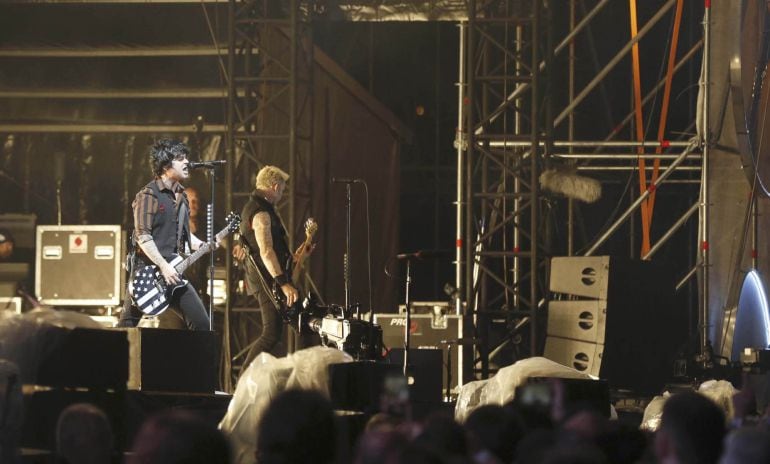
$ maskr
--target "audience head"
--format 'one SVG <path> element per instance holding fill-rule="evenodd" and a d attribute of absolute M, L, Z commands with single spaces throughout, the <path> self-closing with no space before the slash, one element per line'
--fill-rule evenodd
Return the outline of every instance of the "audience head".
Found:
<path fill-rule="evenodd" d="M 405 449 L 409 443 L 408 437 L 403 433 L 395 428 L 372 429 L 365 431 L 359 440 L 356 448 L 355 457 L 353 461 L 354 464 L 388 464 L 394 461 L 396 457 L 400 455 L 401 451 Z"/>
<path fill-rule="evenodd" d="M 641 462 L 647 462 L 644 460 L 649 450 L 649 442 L 648 437 L 645 432 L 641 431 L 639 427 L 617 421 L 609 421 L 604 433 L 599 436 L 595 442 L 599 448 L 603 451 L 608 461 L 614 464 L 631 464 Z"/>
<path fill-rule="evenodd" d="M 9 361 L 0 359 L 0 463 L 13 463 L 18 461 L 18 446 L 21 435 L 23 416 L 23 400 L 19 370 L 15 364 Z"/>
<path fill-rule="evenodd" d="M 384 464 L 437 464 L 460 463 L 465 463 L 470 461 L 454 456 L 448 456 L 447 453 L 443 453 L 439 450 L 427 446 L 423 443 L 412 441 L 401 448 L 390 454 Z"/>
<path fill-rule="evenodd" d="M 380 412 L 370 417 L 365 426 L 365 432 L 384 431 L 396 430 L 404 421 L 403 418 L 386 413 Z"/>
<path fill-rule="evenodd" d="M 655 438 L 655 452 L 660 463 L 701 464 L 716 463 L 720 456 L 722 449 L 722 443 L 726 430 L 724 413 L 714 402 L 702 395 L 694 392 L 686 392 L 672 395 L 664 404 L 660 425 Z"/>
<path fill-rule="evenodd" d="M 166 411 L 148 419 L 142 426 L 134 440 L 133 454 L 125 461 L 130 464 L 229 464 L 230 458 L 230 452 L 228 443 L 223 434 L 213 425 L 191 413 L 183 411 Z"/>
<path fill-rule="evenodd" d="M 293 464 L 316 463 L 321 464 L 334 462 L 336 454 L 336 441 L 337 437 L 334 414 L 330 402 L 318 392 L 307 390 L 288 390 L 277 396 L 269 405 L 260 422 L 257 433 L 257 459 L 260 464 Z"/>
<path fill-rule="evenodd" d="M 554 448 L 557 444 L 557 437 L 553 430 L 542 428 L 527 431 L 517 445 L 515 454 L 516 456 L 516 462 L 527 463 L 537 463 L 541 462 L 548 451 Z"/>
<path fill-rule="evenodd" d="M 609 462 L 599 448 L 590 443 L 579 443 L 568 446 L 561 444 L 549 449 L 545 452 L 541 461 L 542 464 L 604 464 Z M 532 461 L 522 461 L 526 463 Z"/>
<path fill-rule="evenodd" d="M 467 444 L 466 433 L 462 426 L 458 424 L 450 414 L 440 412 L 436 412 L 428 416 L 424 422 L 423 429 L 415 439 L 415 443 L 429 450 L 448 457 L 461 458 L 468 456 L 468 448 Z"/>
<path fill-rule="evenodd" d="M 561 429 L 585 441 L 593 442 L 607 430 L 608 424 L 608 420 L 596 411 L 589 409 L 585 409 L 574 413 L 568 417 L 565 418 L 561 424 Z"/>
<path fill-rule="evenodd" d="M 770 464 L 770 432 L 762 428 L 746 427 L 735 430 L 730 433 L 725 440 L 724 447 L 724 453 L 719 464 L 740 464 L 744 463 L 761 464 Z"/>
<path fill-rule="evenodd" d="M 58 419 L 56 429 L 56 453 L 59 459 L 69 464 L 87 464 L 110 463 L 113 451 L 113 433 L 108 419 L 105 413 L 94 405 L 83 403 L 78 403 L 69 406 L 62 411 Z"/>
<path fill-rule="evenodd" d="M 464 426 L 469 433 L 472 444 L 477 447 L 489 451 L 502 462 L 512 462 L 516 447 L 523 434 L 523 428 L 514 414 L 505 410 L 502 406 L 490 404 L 478 407 L 472 411 L 465 421 Z"/>
<path fill-rule="evenodd" d="M 522 404 L 514 399 L 503 406 L 506 412 L 518 418 L 525 432 L 541 429 L 553 429 L 553 423 L 548 410 L 541 407 L 526 405 Z"/>

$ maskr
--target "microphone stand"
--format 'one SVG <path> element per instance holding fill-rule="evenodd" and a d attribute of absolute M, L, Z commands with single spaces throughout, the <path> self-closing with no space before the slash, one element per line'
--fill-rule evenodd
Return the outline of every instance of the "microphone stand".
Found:
<path fill-rule="evenodd" d="M 56 188 L 57 210 L 57 216 L 58 220 L 57 222 L 58 226 L 62 226 L 62 197 L 61 193 L 62 189 L 62 180 L 57 178 L 56 184 Z"/>
<path fill-rule="evenodd" d="M 208 243 L 212 243 L 214 234 L 214 212 L 216 176 L 216 171 L 214 166 L 207 168 L 211 176 L 210 181 L 211 189 L 211 193 L 209 205 L 209 210 L 210 214 L 207 220 L 207 239 Z M 209 253 L 209 307 L 210 331 L 214 331 L 213 318 L 214 283 L 215 264 L 214 257 L 214 248 L 212 248 Z"/>
<path fill-rule="evenodd" d="M 351 289 L 350 276 L 351 237 L 351 224 L 352 220 L 351 215 L 351 183 L 346 183 L 346 206 L 347 210 L 346 223 L 346 246 L 344 260 L 344 283 L 345 305 L 346 312 L 350 313 L 352 309 L 350 305 L 350 293 Z M 360 306 L 358 317 L 360 320 Z"/>
<path fill-rule="evenodd" d="M 210 177 L 210 201 L 207 207 L 207 235 L 206 239 L 208 243 L 212 243 L 213 239 L 214 217 L 214 206 L 216 178 L 216 166 L 212 164 L 199 166 L 208 170 Z M 214 331 L 213 320 L 214 279 L 214 249 L 209 250 L 209 300 L 208 304 L 209 320 L 209 327 L 210 331 Z"/>
<path fill-rule="evenodd" d="M 407 384 L 409 379 L 407 374 L 408 370 L 409 357 L 410 339 L 411 317 L 411 303 L 410 298 L 411 276 L 411 257 L 406 258 L 406 274 L 405 303 L 406 319 L 404 333 L 404 358 L 403 373 L 407 380 Z"/>

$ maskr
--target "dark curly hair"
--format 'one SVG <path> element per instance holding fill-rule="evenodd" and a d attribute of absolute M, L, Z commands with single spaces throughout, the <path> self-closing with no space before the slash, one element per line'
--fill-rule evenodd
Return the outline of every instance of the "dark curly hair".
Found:
<path fill-rule="evenodd" d="M 176 157 L 185 156 L 189 156 L 190 153 L 188 147 L 182 142 L 169 139 L 160 139 L 154 143 L 150 150 L 150 159 L 152 171 L 155 176 L 160 176 Z"/>

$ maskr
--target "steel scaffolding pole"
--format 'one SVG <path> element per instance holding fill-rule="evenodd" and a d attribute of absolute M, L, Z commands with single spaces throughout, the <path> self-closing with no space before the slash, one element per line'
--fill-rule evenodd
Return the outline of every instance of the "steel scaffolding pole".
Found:
<path fill-rule="evenodd" d="M 640 195 L 614 223 L 609 227 L 607 231 L 600 236 L 590 248 L 586 251 L 585 256 L 592 256 L 598 249 L 641 205 L 649 196 L 652 191 L 656 190 L 659 185 L 663 183 L 690 154 L 695 149 L 697 144 L 692 142 L 661 174 L 649 187 L 644 193 Z"/>
<path fill-rule="evenodd" d="M 710 77 L 711 15 L 710 1 L 706 1 L 703 24 L 704 36 L 703 67 L 704 71 L 702 144 L 703 159 L 702 163 L 703 169 L 702 173 L 701 194 L 700 224 L 701 242 L 700 246 L 702 290 L 698 319 L 700 340 L 699 346 L 700 350 L 699 359 L 703 366 L 710 367 L 709 340 L 708 328 L 709 324 L 709 297 L 710 293 L 709 276 L 709 194 L 709 158 L 711 141 L 710 124 Z"/>
<path fill-rule="evenodd" d="M 538 73 L 534 72 L 532 79 L 532 99 L 530 103 L 531 144 L 530 148 L 530 187 L 531 191 L 530 220 L 530 285 L 529 305 L 530 331 L 530 357 L 538 354 L 539 345 L 538 336 L 538 307 L 536 303 L 539 299 L 538 285 L 539 261 L 538 249 L 539 241 L 538 235 L 539 205 L 539 171 L 538 167 L 539 157 L 540 135 L 539 123 L 540 119 L 538 88 L 539 84 Z M 540 0 L 533 0 L 533 15 L 531 38 L 532 43 L 531 58 L 533 70 L 539 61 L 539 24 Z M 550 140 L 545 140 L 547 145 Z"/>
<path fill-rule="evenodd" d="M 254 174 L 264 165 L 273 164 L 284 168 L 291 177 L 284 202 L 278 205 L 291 237 L 297 233 L 298 217 L 304 217 L 312 193 L 309 180 L 312 132 L 312 46 L 303 41 L 310 28 L 302 14 L 300 0 L 285 2 L 270 0 L 245 1 L 230 0 L 228 26 L 228 79 L 227 150 L 228 162 L 226 202 L 229 208 L 237 207 L 234 200 L 248 196 L 254 188 Z M 232 348 L 236 355 L 228 357 L 227 361 L 242 369 L 238 364 L 253 338 L 243 326 L 250 325 L 248 317 L 243 325 L 227 322 L 231 330 L 225 351 Z M 227 374 L 231 382 L 235 374 L 232 370 Z M 235 330 L 241 331 L 241 336 L 231 336 Z M 227 307 L 225 312 L 228 320 L 232 314 Z M 232 288 L 231 279 L 228 274 L 228 288 Z M 232 263 L 228 256 L 228 272 Z"/>
<path fill-rule="evenodd" d="M 610 61 L 580 92 L 556 118 L 554 121 L 554 126 L 558 126 L 586 97 L 609 73 L 625 56 L 632 48 L 636 44 L 664 17 L 665 13 L 675 5 L 676 0 L 668 0 L 644 26 L 638 32 Z"/>
<path fill-rule="evenodd" d="M 539 244 L 537 185 L 540 159 L 536 148 L 539 143 L 539 102 L 532 95 L 539 95 L 538 80 L 540 36 L 539 23 L 540 0 L 508 0 L 484 3 L 481 8 L 473 0 L 469 5 L 466 54 L 467 93 L 463 106 L 466 120 L 464 145 L 466 157 L 464 165 L 465 201 L 464 219 L 465 297 L 469 322 L 475 323 L 476 336 L 482 340 L 477 346 L 478 354 L 474 367 L 480 364 L 482 377 L 489 374 L 488 348 L 501 312 L 496 302 L 503 300 L 502 309 L 506 321 L 518 317 L 536 318 L 536 308 L 531 303 L 538 300 Z M 523 141 L 524 147 L 492 149 L 488 133 L 500 134 L 503 142 L 512 138 Z M 518 87 L 526 83 L 533 92 L 521 92 L 516 102 L 508 99 L 513 86 Z M 538 335 L 534 329 L 530 333 L 528 352 L 535 355 L 539 343 Z M 536 156 L 522 156 L 525 151 Z"/>
<path fill-rule="evenodd" d="M 466 92 L 465 51 L 467 36 L 467 23 L 460 21 L 459 26 L 459 54 L 457 92 L 457 123 L 455 144 L 457 159 L 456 167 L 457 171 L 456 176 L 456 228 L 455 275 L 455 313 L 458 315 L 462 314 L 462 297 L 464 289 L 463 272 L 466 263 L 463 256 L 463 243 L 464 185 L 465 154 L 467 147 L 465 135 L 465 108 L 464 101 Z"/>
<path fill-rule="evenodd" d="M 225 158 L 227 162 L 225 173 L 225 211 L 233 211 L 233 174 L 235 159 L 235 100 L 237 92 L 233 78 L 236 58 L 235 49 L 235 14 L 236 0 L 228 0 L 228 28 L 227 32 L 228 46 L 227 74 L 224 78 L 227 86 L 227 103 L 225 149 Z M 224 315 L 222 353 L 222 387 L 225 392 L 230 392 L 234 391 L 232 374 L 231 337 L 230 324 L 231 320 L 232 302 L 230 298 L 226 298 Z M 231 253 L 226 253 L 226 288 L 230 289 L 233 278 L 233 262 Z"/>

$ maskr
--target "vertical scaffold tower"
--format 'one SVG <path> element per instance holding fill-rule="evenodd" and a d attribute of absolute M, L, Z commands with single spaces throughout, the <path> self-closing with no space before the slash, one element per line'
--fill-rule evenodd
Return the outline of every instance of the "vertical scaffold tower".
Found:
<path fill-rule="evenodd" d="M 458 132 L 458 152 L 466 158 L 461 164 L 464 171 L 464 204 L 458 204 L 464 219 L 464 237 L 458 237 L 458 245 L 463 251 L 464 286 L 466 323 L 475 325 L 478 356 L 474 361 L 474 371 L 480 364 L 482 377 L 488 376 L 488 338 L 491 325 L 502 322 L 508 324 L 526 317 L 530 322 L 530 352 L 536 352 L 536 311 L 541 292 L 537 277 L 542 261 L 538 247 L 538 176 L 540 159 L 541 113 L 537 96 L 539 91 L 540 0 L 473 1 L 469 2 L 467 27 L 461 26 L 461 31 L 466 34 L 465 77 L 461 76 L 463 126 Z M 510 141 L 524 142 L 525 146 L 507 147 Z"/>
<path fill-rule="evenodd" d="M 670 227 L 661 223 L 640 252 L 632 250 L 629 256 L 650 260 L 680 229 L 684 229 L 704 202 L 687 203 L 699 181 L 693 174 L 701 171 L 696 141 L 689 137 L 694 123 L 677 135 L 666 124 L 666 111 L 661 110 L 657 139 L 645 140 L 642 109 L 657 116 L 656 107 L 669 108 L 672 76 L 687 65 L 703 49 L 703 40 L 687 44 L 688 52 L 678 55 L 676 46 L 683 3 L 679 0 L 666 0 L 637 31 L 635 3 L 630 5 L 631 28 L 628 41 L 600 68 L 589 26 L 610 1 L 600 0 L 578 19 L 574 1 L 570 2 L 569 32 L 556 44 L 553 16 L 558 16 L 555 3 L 541 0 L 469 0 L 467 20 L 461 22 L 457 150 L 458 162 L 456 286 L 463 289 L 462 300 L 456 299 L 457 309 L 465 303 L 466 328 L 474 328 L 475 357 L 471 371 L 488 377 L 490 361 L 510 340 L 529 351 L 514 355 L 519 358 L 538 355 L 542 347 L 542 310 L 546 301 L 546 261 L 551 253 L 593 256 L 639 212 L 643 220 L 651 217 L 655 192 L 665 183 L 675 186 L 684 208 L 672 214 L 681 214 Z M 580 215 L 568 200 L 566 223 L 567 247 L 563 251 L 548 237 L 555 223 L 546 219 L 541 207 L 562 199 L 540 195 L 538 181 L 540 172 L 558 164 L 571 166 L 582 172 L 611 178 L 613 173 L 652 173 L 652 178 L 640 174 L 640 193 L 630 195 L 630 206 L 619 204 L 596 236 L 578 249 L 573 242 L 574 218 Z M 639 85 L 630 113 L 619 121 L 609 116 L 614 128 L 603 140 L 581 140 L 574 127 L 574 113 L 635 47 L 663 18 L 672 18 L 671 39 L 660 55 L 668 64 L 661 67 L 660 79 L 643 96 Z M 596 75 L 576 90 L 575 69 L 575 38 L 586 33 L 595 63 Z M 558 74 L 569 77 L 568 100 L 565 107 L 554 112 L 566 102 L 553 100 L 558 93 L 548 87 Z M 676 287 L 683 288 L 696 271 L 691 258 Z M 631 247 L 635 248 L 636 225 L 632 223 L 626 229 Z M 626 140 L 625 128 L 636 121 L 636 135 Z M 569 51 L 567 65 L 557 63 L 554 57 Z M 650 236 L 649 221 L 642 221 L 642 234 Z M 502 333 L 508 340 L 492 340 Z M 617 102 L 605 101 L 606 106 L 614 106 Z M 638 63 L 633 74 L 639 76 Z M 662 92 L 661 103 L 655 99 Z M 557 140 L 567 134 L 568 140 Z"/>
<path fill-rule="evenodd" d="M 310 170 L 312 130 L 312 77 L 313 51 L 310 21 L 299 0 L 282 1 L 270 0 L 230 0 L 228 11 L 228 55 L 226 75 L 228 80 L 226 157 L 228 161 L 226 175 L 226 207 L 228 211 L 237 206 L 234 200 L 248 196 L 254 187 L 255 173 L 267 163 L 284 168 L 291 177 L 283 203 L 277 205 L 291 236 L 297 236 L 298 218 L 305 217 L 309 208 L 311 194 Z M 226 338 L 223 351 L 225 378 L 231 379 L 230 372 L 237 369 L 252 341 L 229 326 L 230 316 L 230 302 L 228 298 L 225 319 Z M 228 289 L 232 263 L 228 255 Z"/>

